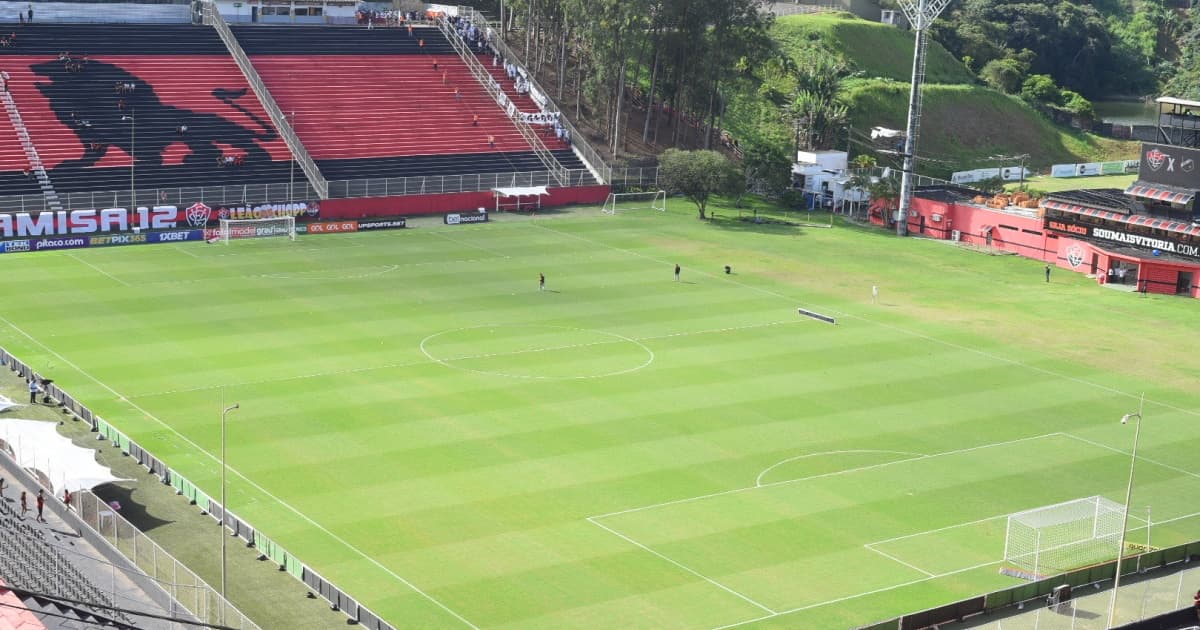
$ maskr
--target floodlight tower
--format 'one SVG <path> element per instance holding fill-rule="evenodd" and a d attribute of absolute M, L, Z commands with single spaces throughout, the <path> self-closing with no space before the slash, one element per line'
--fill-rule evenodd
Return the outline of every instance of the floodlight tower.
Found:
<path fill-rule="evenodd" d="M 902 180 L 899 208 L 899 217 L 896 223 L 896 235 L 907 236 L 907 221 L 913 189 L 913 179 L 922 104 L 921 89 L 925 76 L 925 71 L 928 28 L 952 0 L 896 0 L 915 32 L 914 55 L 906 131 Z"/>

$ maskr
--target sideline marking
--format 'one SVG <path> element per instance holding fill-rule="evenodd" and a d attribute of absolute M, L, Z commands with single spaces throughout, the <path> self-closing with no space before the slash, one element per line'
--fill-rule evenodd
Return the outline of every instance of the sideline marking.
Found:
<path fill-rule="evenodd" d="M 1093 445 L 1098 447 L 1125 455 L 1131 455 L 1127 451 L 1085 438 L 1069 433 L 1062 433 L 1067 437 Z M 1138 459 L 1166 468 L 1191 477 L 1200 478 L 1200 474 L 1193 472 L 1143 456 L 1139 456 Z"/>
<path fill-rule="evenodd" d="M 316 521 L 290 504 L 280 499 L 233 467 L 226 468 L 247 484 L 328 536 L 437 606 L 472 629 L 479 630 L 477 626 L 403 577 Z M 173 434 L 196 450 L 219 464 L 222 460 L 199 445 L 148 411 L 122 395 L 114 389 L 93 376 L 1 315 L 0 320 L 35 344 L 62 361 L 67 365 L 109 392 Z"/>
<path fill-rule="evenodd" d="M 596 521 L 589 516 L 586 520 L 630 543 L 668 562 L 745 601 L 773 615 L 778 614 L 774 610 L 735 590 L 704 575 L 637 541 L 632 538 Z"/>
<path fill-rule="evenodd" d="M 375 277 L 398 270 L 400 265 L 392 264 L 390 265 L 380 265 L 360 267 L 356 269 L 376 269 L 373 271 L 354 274 L 330 275 L 308 275 L 288 273 L 270 274 L 262 274 L 251 277 L 258 278 L 291 279 L 302 280 L 332 280 L 359 279 L 369 277 Z"/>
<path fill-rule="evenodd" d="M 898 461 L 909 461 L 928 457 L 931 455 L 920 453 L 890 450 L 870 449 L 852 449 L 850 450 L 843 450 L 827 451 L 805 454 L 784 459 L 770 466 L 759 473 L 755 483 L 756 487 L 763 486 L 762 478 L 773 469 L 790 462 L 808 458 L 829 455 L 834 455 L 858 453 L 889 453 L 915 456 Z"/>
<path fill-rule="evenodd" d="M 126 287 L 132 287 L 135 286 L 109 273 L 85 260 L 75 256 L 73 252 L 67 250 L 66 256 L 73 259 L 116 282 Z"/>

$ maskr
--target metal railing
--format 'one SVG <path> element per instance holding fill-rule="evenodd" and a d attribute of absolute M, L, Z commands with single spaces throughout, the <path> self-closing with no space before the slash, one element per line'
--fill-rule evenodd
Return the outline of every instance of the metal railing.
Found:
<path fill-rule="evenodd" d="M 551 186 L 575 187 L 596 185 L 592 172 L 586 169 L 563 169 L 561 185 L 547 171 L 532 171 L 338 180 L 328 182 L 327 199 L 423 195 L 489 191 L 496 187 Z M 137 206 L 151 207 L 157 205 L 187 206 L 199 202 L 212 206 L 245 205 L 291 201 L 312 201 L 321 198 L 308 182 L 292 185 L 285 183 L 236 185 L 168 187 L 136 190 L 134 196 Z M 59 198 L 65 210 L 130 207 L 130 190 L 60 193 Z M 40 212 L 49 210 L 45 195 L 0 195 L 0 212 Z M 620 176 L 633 181 L 628 185 L 640 185 L 643 180 L 657 182 L 656 169 L 628 169 L 628 174 Z"/>
<path fill-rule="evenodd" d="M 573 147 L 585 162 L 591 165 L 602 184 L 609 183 L 613 171 L 601 156 L 590 146 L 585 137 L 566 117 L 550 96 L 550 92 L 538 83 L 533 75 L 515 52 L 504 43 L 502 28 L 494 28 L 485 16 L 473 7 L 459 6 L 457 10 L 460 18 L 466 17 L 474 25 L 484 32 L 493 33 L 489 43 L 502 57 L 526 70 L 526 77 L 532 88 L 544 97 L 546 111 L 560 113 L 560 123 L 569 133 Z"/>
<path fill-rule="evenodd" d="M 495 79 L 482 65 L 475 55 L 445 18 L 438 18 L 435 23 L 439 29 L 466 64 L 474 78 L 483 86 L 489 95 L 505 112 L 534 152 L 561 186 L 566 186 L 566 170 L 549 150 L 528 123 L 521 119 L 521 113 L 515 106 L 503 107 L 503 103 L 510 103 Z"/>
<path fill-rule="evenodd" d="M 307 178 L 319 199 L 328 198 L 328 183 L 296 134 L 290 123 L 273 98 L 212 0 L 205 0 L 203 12 L 205 24 L 213 26 L 229 51 L 273 123 Z"/>
<path fill-rule="evenodd" d="M 246 630 L 260 630 L 258 626 L 197 575 L 101 500 L 89 491 L 76 494 L 78 514 L 87 525 L 133 563 L 140 571 L 153 580 L 176 602 L 194 617 L 202 622 Z"/>

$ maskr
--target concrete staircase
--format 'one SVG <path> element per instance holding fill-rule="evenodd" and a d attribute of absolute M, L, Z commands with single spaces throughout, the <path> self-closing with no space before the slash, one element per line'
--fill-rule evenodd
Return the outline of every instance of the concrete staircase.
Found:
<path fill-rule="evenodd" d="M 0 95 L 9 118 L 17 134 L 30 165 L 31 171 L 35 176 L 44 195 L 47 209 L 53 211 L 59 211 L 63 209 L 52 183 L 32 142 L 15 101 L 10 91 L 3 91 Z"/>

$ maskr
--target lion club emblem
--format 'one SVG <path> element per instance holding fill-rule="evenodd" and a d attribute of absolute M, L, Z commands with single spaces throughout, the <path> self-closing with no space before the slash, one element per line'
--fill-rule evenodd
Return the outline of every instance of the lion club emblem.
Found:
<path fill-rule="evenodd" d="M 1082 247 L 1078 245 L 1071 245 L 1065 252 L 1067 261 L 1072 268 L 1076 268 L 1083 264 L 1085 253 Z"/>
<path fill-rule="evenodd" d="M 1167 154 L 1157 149 L 1152 149 L 1145 153 L 1145 159 L 1152 170 L 1157 171 L 1162 167 L 1169 157 Z"/>
<path fill-rule="evenodd" d="M 203 203 L 199 202 L 189 207 L 185 210 L 185 215 L 189 225 L 192 227 L 203 227 L 208 223 L 210 215 L 211 208 Z"/>

